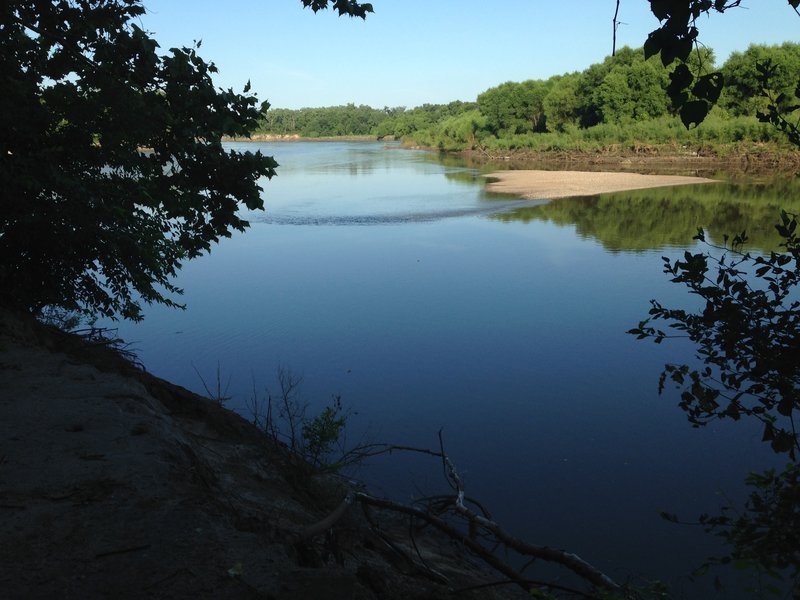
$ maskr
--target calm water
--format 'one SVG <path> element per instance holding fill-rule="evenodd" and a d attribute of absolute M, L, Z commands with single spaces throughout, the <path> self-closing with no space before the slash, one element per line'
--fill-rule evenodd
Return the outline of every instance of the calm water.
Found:
<path fill-rule="evenodd" d="M 211 255 L 186 264 L 177 282 L 185 289 L 186 312 L 151 307 L 140 325 L 120 324 L 120 335 L 131 341 L 150 372 L 202 393 L 197 370 L 211 383 L 218 364 L 234 398 L 230 405 L 242 411 L 253 388 L 276 390 L 275 371 L 280 364 L 304 375 L 302 396 L 318 411 L 337 393 L 352 412 L 349 438 L 432 447 L 442 427 L 448 451 L 464 475 L 469 494 L 485 501 L 498 521 L 529 541 L 570 549 L 620 579 L 639 576 L 670 579 L 678 591 L 693 590 L 685 575 L 716 548 L 699 530 L 662 522 L 657 512 L 664 509 L 691 519 L 729 499 L 741 498 L 744 471 L 762 466 L 770 458 L 756 429 L 743 422 L 692 429 L 676 405 L 678 395 L 657 396 L 657 381 L 663 362 L 688 359 L 689 349 L 685 344 L 639 342 L 624 333 L 647 314 L 649 298 L 687 307 L 692 300 L 661 273 L 661 256 L 682 254 L 698 225 L 710 224 L 737 232 L 759 218 L 753 243 L 770 245 L 769 224 L 783 190 L 776 186 L 720 184 L 713 192 L 702 186 L 567 200 L 541 205 L 486 194 L 473 171 L 441 164 L 428 154 L 371 143 L 284 143 L 246 146 L 274 155 L 281 165 L 278 177 L 265 185 L 266 213 L 251 214 L 252 228 L 216 247 Z M 444 491 L 439 464 L 396 456 L 372 462 L 359 473 L 373 489 L 403 500 Z"/>

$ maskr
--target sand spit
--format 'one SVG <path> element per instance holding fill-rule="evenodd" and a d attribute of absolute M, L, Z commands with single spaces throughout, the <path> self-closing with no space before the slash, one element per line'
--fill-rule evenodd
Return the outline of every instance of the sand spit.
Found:
<path fill-rule="evenodd" d="M 513 170 L 490 173 L 486 176 L 489 182 L 486 187 L 487 191 L 517 195 L 526 199 L 552 199 L 579 196 L 587 196 L 622 191 L 669 186 L 712 183 L 716 180 L 701 177 L 662 175 L 647 175 L 632 173 L 610 172 L 558 171 L 530 170 Z"/>

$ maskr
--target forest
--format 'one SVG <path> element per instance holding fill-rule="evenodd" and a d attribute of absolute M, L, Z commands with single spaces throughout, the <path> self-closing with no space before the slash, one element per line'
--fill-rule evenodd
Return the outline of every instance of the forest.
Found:
<path fill-rule="evenodd" d="M 703 48 L 689 57 L 691 72 L 700 74 L 721 71 L 725 84 L 718 102 L 700 125 L 686 129 L 664 90 L 668 88 L 675 65 L 664 67 L 657 55 L 646 59 L 644 50 L 625 47 L 583 71 L 556 75 L 545 80 L 509 81 L 480 93 L 475 101 L 454 101 L 447 104 L 424 104 L 416 108 L 396 107 L 374 108 L 352 104 L 325 108 L 271 109 L 265 102 L 257 133 L 279 135 L 295 134 L 305 137 L 357 136 L 394 137 L 408 143 L 447 151 L 470 150 L 598 151 L 613 150 L 620 144 L 630 147 L 668 146 L 692 144 L 717 154 L 725 154 L 740 144 L 768 144 L 789 147 L 775 128 L 757 118 L 770 102 L 764 92 L 759 65 L 774 65 L 769 91 L 773 98 L 794 96 L 796 81 L 793 77 L 800 69 L 800 44 L 788 42 L 778 45 L 751 45 L 746 51 L 733 53 L 721 66 L 716 65 L 713 49 Z"/>

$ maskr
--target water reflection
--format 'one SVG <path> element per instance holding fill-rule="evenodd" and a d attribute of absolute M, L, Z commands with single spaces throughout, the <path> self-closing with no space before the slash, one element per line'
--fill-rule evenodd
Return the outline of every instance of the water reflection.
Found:
<path fill-rule="evenodd" d="M 398 145 L 357 142 L 343 142 L 259 144 L 258 148 L 265 154 L 272 154 L 280 164 L 277 177 L 265 184 L 265 212 L 248 212 L 245 217 L 252 222 L 285 225 L 379 225 L 427 222 L 456 217 L 487 214 L 492 212 L 528 206 L 529 202 L 503 195 L 487 193 L 483 188 L 485 182 L 476 171 L 459 167 L 445 168 L 431 160 L 428 152 L 400 149 Z"/>
<path fill-rule="evenodd" d="M 800 213 L 800 178 L 787 178 L 766 183 L 733 183 L 659 188 L 561 200 L 496 214 L 492 218 L 506 222 L 551 222 L 558 225 L 574 225 L 579 236 L 598 240 L 608 251 L 642 251 L 691 246 L 698 227 L 704 227 L 712 240 L 721 241 L 725 234 L 732 236 L 746 231 L 749 241 L 748 248 L 760 252 L 777 251 L 780 240 L 774 226 L 778 222 L 781 209 Z"/>

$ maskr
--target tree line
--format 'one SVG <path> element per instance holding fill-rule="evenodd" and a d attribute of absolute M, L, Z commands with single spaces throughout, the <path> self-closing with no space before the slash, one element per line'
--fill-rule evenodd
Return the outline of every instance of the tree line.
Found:
<path fill-rule="evenodd" d="M 349 136 L 371 136 L 379 125 L 391 116 L 393 108 L 376 109 L 365 105 L 346 104 L 348 105 L 317 108 L 287 109 L 269 109 L 262 107 L 262 115 L 257 132 L 276 135 L 290 135 L 295 134 L 309 138 Z"/>
<path fill-rule="evenodd" d="M 645 50 L 624 47 L 583 71 L 556 75 L 545 80 L 509 81 L 481 92 L 474 102 L 453 101 L 447 104 L 427 104 L 411 109 L 400 107 L 378 109 L 351 104 L 326 108 L 272 109 L 263 112 L 258 132 L 277 134 L 298 134 L 304 137 L 360 135 L 402 138 L 413 143 L 448 150 L 486 148 L 559 150 L 566 140 L 573 147 L 588 149 L 627 141 L 654 144 L 686 141 L 732 143 L 743 141 L 760 142 L 780 139 L 775 129 L 757 121 L 757 113 L 766 109 L 770 101 L 762 95 L 762 80 L 758 65 L 775 65 L 770 85 L 775 96 L 793 97 L 797 81 L 793 78 L 800 70 L 800 44 L 788 42 L 779 45 L 752 45 L 744 52 L 734 52 L 718 69 L 712 49 L 702 48 L 690 55 L 686 64 L 691 72 L 702 74 L 721 73 L 725 83 L 715 105 L 702 125 L 689 131 L 681 123 L 679 109 L 666 93 L 675 79 L 676 65 L 664 66 L 658 55 L 645 58 Z"/>
<path fill-rule="evenodd" d="M 458 115 L 477 106 L 474 102 L 455 101 L 448 104 L 426 104 L 410 110 L 403 106 L 378 108 L 350 103 L 344 105 L 325 107 L 309 107 L 298 109 L 270 108 L 268 103 L 262 103 L 262 114 L 256 133 L 279 135 L 290 135 L 294 134 L 310 138 L 346 136 L 375 136 L 381 138 L 389 136 L 403 137 L 433 127 L 444 119 Z"/>

